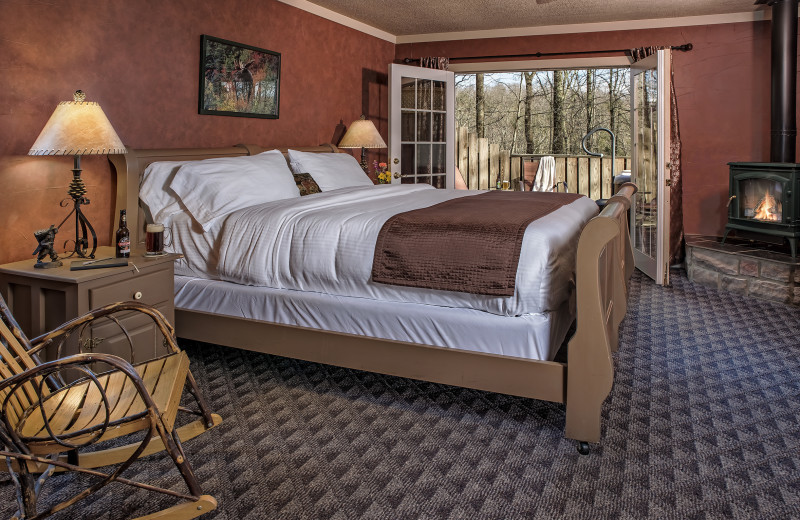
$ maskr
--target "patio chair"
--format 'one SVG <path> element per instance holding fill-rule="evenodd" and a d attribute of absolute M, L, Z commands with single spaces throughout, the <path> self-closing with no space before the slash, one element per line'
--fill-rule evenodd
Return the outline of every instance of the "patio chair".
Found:
<path fill-rule="evenodd" d="M 221 422 L 220 416 L 210 412 L 189 369 L 188 356 L 178 348 L 172 327 L 157 309 L 135 302 L 116 303 L 92 311 L 32 340 L 28 340 L 13 317 L 5 301 L 0 298 L 0 446 L 16 489 L 20 519 L 42 518 L 73 505 L 112 482 L 117 482 L 181 498 L 182 502 L 155 513 L 158 518 L 193 518 L 216 508 L 214 497 L 204 495 L 181 446 L 181 442 L 196 436 Z M 163 338 L 166 354 L 155 359 L 134 365 L 119 357 L 101 353 L 81 353 L 60 357 L 65 346 L 76 345 L 92 324 L 104 318 L 119 325 L 132 347 L 132 339 L 115 313 L 142 313 L 152 319 Z M 188 494 L 126 479 L 121 474 L 139 458 L 163 450 L 168 453 L 188 488 Z M 37 501 L 47 478 L 55 472 L 70 471 L 91 475 L 89 487 L 54 505 L 47 503 L 45 511 L 37 512 Z M 196 414 L 199 418 L 179 428 L 174 427 L 178 411 Z M 197 410 L 179 406 L 185 386 L 194 399 Z M 39 356 L 45 349 L 53 361 L 41 362 Z M 93 469 L 109 465 L 105 472 Z"/>

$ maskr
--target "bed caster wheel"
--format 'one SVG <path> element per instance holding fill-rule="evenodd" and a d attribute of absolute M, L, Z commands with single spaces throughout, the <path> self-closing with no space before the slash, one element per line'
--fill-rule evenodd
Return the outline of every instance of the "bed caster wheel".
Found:
<path fill-rule="evenodd" d="M 589 443 L 585 442 L 579 441 L 577 447 L 577 451 L 582 455 L 588 455 L 590 451 Z"/>

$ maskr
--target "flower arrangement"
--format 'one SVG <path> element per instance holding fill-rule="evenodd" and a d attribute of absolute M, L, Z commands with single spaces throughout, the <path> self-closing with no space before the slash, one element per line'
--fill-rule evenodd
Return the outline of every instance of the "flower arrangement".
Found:
<path fill-rule="evenodd" d="M 376 159 L 373 164 L 374 170 L 379 184 L 384 184 L 391 183 L 392 175 L 388 168 L 387 163 L 383 162 L 379 163 Z"/>

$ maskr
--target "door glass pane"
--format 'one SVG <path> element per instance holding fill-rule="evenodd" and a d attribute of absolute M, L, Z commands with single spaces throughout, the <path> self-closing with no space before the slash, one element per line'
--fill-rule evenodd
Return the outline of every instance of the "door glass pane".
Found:
<path fill-rule="evenodd" d="M 431 144 L 417 144 L 417 160 L 416 175 L 430 175 L 431 171 Z"/>
<path fill-rule="evenodd" d="M 405 142 L 410 141 L 414 141 L 415 129 L 415 116 L 416 112 L 412 111 L 402 110 L 401 113 L 401 140 Z"/>
<path fill-rule="evenodd" d="M 412 78 L 402 77 L 401 80 L 402 87 L 401 88 L 401 108 L 415 108 L 416 104 L 416 79 Z"/>
<path fill-rule="evenodd" d="M 635 184 L 640 188 L 635 197 L 633 247 L 655 260 L 657 252 L 657 233 L 658 211 L 657 188 L 658 173 L 657 166 L 657 122 L 657 70 L 648 70 L 634 76 L 634 108 L 636 172 Z"/>
<path fill-rule="evenodd" d="M 418 112 L 417 123 L 417 141 L 431 141 L 431 112 Z"/>
<path fill-rule="evenodd" d="M 432 96 L 432 109 L 444 111 L 445 109 L 445 100 L 446 86 L 445 82 L 437 81 L 432 81 L 432 88 L 433 89 Z"/>
<path fill-rule="evenodd" d="M 431 106 L 432 86 L 432 80 L 427 80 L 419 79 L 417 85 L 417 108 L 422 109 L 430 110 Z"/>
<path fill-rule="evenodd" d="M 431 145 L 427 144 L 417 144 L 417 175 L 431 175 Z"/>
<path fill-rule="evenodd" d="M 446 185 L 446 176 L 444 175 L 441 175 L 437 176 L 433 176 L 433 186 L 440 189 L 444 189 Z"/>
<path fill-rule="evenodd" d="M 442 174 L 446 173 L 446 144 L 432 144 L 432 174 Z"/>
<path fill-rule="evenodd" d="M 446 136 L 445 131 L 446 113 L 432 113 L 432 132 L 431 141 L 436 142 L 445 142 Z"/>
<path fill-rule="evenodd" d="M 402 176 L 413 176 L 414 172 L 414 158 L 415 144 L 402 144 L 401 147 L 401 172 L 400 172 Z"/>
<path fill-rule="evenodd" d="M 419 184 L 432 184 L 430 176 L 418 176 L 416 179 L 416 183 Z"/>

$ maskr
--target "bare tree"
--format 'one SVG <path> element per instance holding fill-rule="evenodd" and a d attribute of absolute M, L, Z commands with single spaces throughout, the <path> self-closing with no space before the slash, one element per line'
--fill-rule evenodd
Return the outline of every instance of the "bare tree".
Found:
<path fill-rule="evenodd" d="M 516 146 L 519 124 L 521 116 L 521 111 L 527 97 L 527 92 L 525 98 L 523 98 L 522 89 L 524 78 L 524 73 L 519 73 L 519 81 L 516 93 L 517 93 L 517 107 L 516 116 L 513 121 L 513 132 L 511 142 L 511 152 L 513 153 Z"/>
<path fill-rule="evenodd" d="M 532 118 L 534 95 L 532 81 L 534 73 L 532 72 L 525 72 L 524 75 L 526 91 L 524 114 L 524 121 L 526 148 L 524 153 L 532 154 L 535 150 L 533 116 Z"/>
<path fill-rule="evenodd" d="M 585 103 L 586 125 L 586 133 L 588 134 L 592 130 L 594 122 L 595 99 L 595 73 L 594 69 L 586 69 L 586 98 Z"/>
<path fill-rule="evenodd" d="M 476 74 L 475 107 L 476 105 L 476 131 L 478 138 L 485 138 L 485 97 L 484 74 Z"/>
<path fill-rule="evenodd" d="M 566 140 L 566 123 L 564 111 L 565 109 L 565 80 L 564 73 L 560 70 L 553 70 L 553 93 L 552 108 L 553 120 L 552 143 L 551 149 L 553 154 L 561 154 L 566 153 L 567 149 Z"/>
<path fill-rule="evenodd" d="M 610 130 L 616 135 L 619 133 L 618 122 L 619 116 L 622 109 L 622 102 L 621 85 L 623 78 L 620 69 L 610 69 L 608 82 L 609 126 Z"/>

